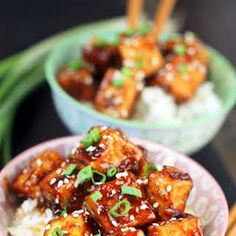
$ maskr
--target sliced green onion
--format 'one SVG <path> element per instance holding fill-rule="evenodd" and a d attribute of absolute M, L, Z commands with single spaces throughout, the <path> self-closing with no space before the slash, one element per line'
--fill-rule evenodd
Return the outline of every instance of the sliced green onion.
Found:
<path fill-rule="evenodd" d="M 101 199 L 103 195 L 102 195 L 100 191 L 98 191 L 94 192 L 91 196 L 91 199 L 96 202 L 97 200 Z"/>
<path fill-rule="evenodd" d="M 101 137 L 98 129 L 97 128 L 93 128 L 90 132 L 90 134 L 94 142 L 98 142 L 99 141 Z"/>
<path fill-rule="evenodd" d="M 110 41 L 111 45 L 116 46 L 118 46 L 120 43 L 120 38 L 117 36 L 116 36 Z"/>
<path fill-rule="evenodd" d="M 74 59 L 70 60 L 67 64 L 67 66 L 70 68 L 68 69 L 74 70 L 78 70 L 84 67 L 84 63 L 82 59 Z"/>
<path fill-rule="evenodd" d="M 60 216 L 63 217 L 66 215 L 67 215 L 67 204 L 66 204 L 61 212 Z"/>
<path fill-rule="evenodd" d="M 75 164 L 70 164 L 67 168 L 63 173 L 63 175 L 70 176 L 76 168 L 78 166 Z"/>
<path fill-rule="evenodd" d="M 106 45 L 107 43 L 107 41 L 103 38 L 100 37 L 96 37 L 95 40 L 95 45 L 98 47 L 102 47 Z"/>
<path fill-rule="evenodd" d="M 81 142 L 84 148 L 88 148 L 89 146 L 93 145 L 93 139 L 90 133 L 87 132 L 82 139 L 82 141 Z"/>
<path fill-rule="evenodd" d="M 112 85 L 115 87 L 120 87 L 124 85 L 124 79 L 122 78 L 118 78 L 120 79 L 113 79 L 112 81 Z"/>
<path fill-rule="evenodd" d="M 175 44 L 174 51 L 177 55 L 182 56 L 186 54 L 187 50 L 187 49 L 186 45 L 182 44 L 177 44 L 176 46 Z"/>
<path fill-rule="evenodd" d="M 64 234 L 60 228 L 59 227 L 55 227 L 52 232 L 51 236 L 64 236 Z"/>
<path fill-rule="evenodd" d="M 91 165 L 89 165 L 80 170 L 77 176 L 77 178 L 74 184 L 74 186 L 76 189 L 79 185 L 84 183 L 90 180 L 91 180 L 93 174 L 92 170 Z"/>
<path fill-rule="evenodd" d="M 131 206 L 128 200 L 124 199 L 118 202 L 109 210 L 109 214 L 115 217 L 125 216 L 128 212 L 130 210 Z M 124 210 L 121 212 L 120 213 L 116 211 L 122 206 L 124 206 Z"/>
<path fill-rule="evenodd" d="M 117 168 L 116 167 L 112 167 L 108 169 L 107 172 L 107 176 L 109 177 L 113 177 L 117 172 Z"/>
<path fill-rule="evenodd" d="M 121 70 L 121 72 L 124 76 L 129 77 L 130 77 L 134 74 L 133 73 L 131 69 L 127 67 L 123 67 Z"/>
<path fill-rule="evenodd" d="M 91 171 L 93 172 L 91 180 L 92 180 L 93 184 L 98 185 L 105 183 L 106 179 L 106 175 L 98 171 L 95 170 Z M 100 177 L 99 181 L 95 181 L 95 175 L 99 176 Z"/>
<path fill-rule="evenodd" d="M 121 187 L 121 190 L 123 194 L 126 194 L 138 197 L 142 197 L 142 192 L 137 188 L 125 185 Z"/>
<path fill-rule="evenodd" d="M 142 35 L 145 35 L 151 32 L 152 28 L 150 24 L 144 24 L 140 26 L 139 25 L 138 32 L 139 33 Z"/>
<path fill-rule="evenodd" d="M 102 236 L 100 232 L 97 234 L 93 236 Z"/>
<path fill-rule="evenodd" d="M 137 31 L 135 30 L 137 29 L 130 29 L 132 28 L 129 29 L 124 33 L 129 37 L 133 36 Z"/>
<path fill-rule="evenodd" d="M 143 59 L 139 58 L 135 59 L 135 63 L 134 61 L 136 68 L 140 69 L 143 68 L 144 63 Z"/>
<path fill-rule="evenodd" d="M 185 64 L 179 64 L 177 69 L 178 69 L 179 72 L 184 75 L 188 74 L 189 71 L 187 65 Z"/>
<path fill-rule="evenodd" d="M 153 164 L 147 164 L 144 169 L 145 176 L 148 177 L 150 171 L 152 170 L 156 170 L 157 172 L 157 167 Z"/>

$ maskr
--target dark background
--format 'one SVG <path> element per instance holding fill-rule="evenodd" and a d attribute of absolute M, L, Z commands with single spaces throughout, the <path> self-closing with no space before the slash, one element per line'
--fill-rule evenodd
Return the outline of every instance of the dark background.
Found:
<path fill-rule="evenodd" d="M 125 12 L 125 0 L 43 0 L 39 1 L 35 0 L 0 0 L 0 58 L 22 50 L 42 39 L 59 31 L 87 22 L 123 15 Z M 236 0 L 179 0 L 177 10 L 182 12 L 186 15 L 184 29 L 195 31 L 205 42 L 220 50 L 236 66 L 236 54 L 234 49 L 236 42 L 236 28 L 235 24 L 236 8 Z M 45 84 L 25 100 L 21 105 L 18 111 L 14 127 L 13 138 L 13 155 L 35 144 L 55 137 L 69 135 L 69 133 L 60 121 L 53 107 L 47 85 Z M 236 192 L 235 187 L 226 167 L 213 146 L 210 144 L 194 155 L 193 158 L 199 162 L 213 174 L 222 187 L 226 195 L 230 206 L 236 200 Z"/>

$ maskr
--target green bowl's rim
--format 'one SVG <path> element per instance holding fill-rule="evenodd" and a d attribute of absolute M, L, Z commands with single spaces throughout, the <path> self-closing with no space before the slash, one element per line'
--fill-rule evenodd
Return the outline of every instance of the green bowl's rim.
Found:
<path fill-rule="evenodd" d="M 103 21 L 102 23 L 88 24 L 84 27 L 81 27 L 81 32 L 76 37 L 72 36 L 67 38 L 58 44 L 55 48 L 51 50 L 45 62 L 45 72 L 46 78 L 52 90 L 57 93 L 61 96 L 69 103 L 78 108 L 83 112 L 102 120 L 106 122 L 112 123 L 118 126 L 124 126 L 132 128 L 155 129 L 166 129 L 179 128 L 199 125 L 221 117 L 222 115 L 226 115 L 231 109 L 234 105 L 236 101 L 236 92 L 234 93 L 232 92 L 226 102 L 223 103 L 223 107 L 218 111 L 214 113 L 211 113 L 203 117 L 198 118 L 187 121 L 177 121 L 169 123 L 163 123 L 149 122 L 130 120 L 124 120 L 107 115 L 97 111 L 81 103 L 75 99 L 65 92 L 57 82 L 55 76 L 53 72 L 53 65 L 56 58 L 58 58 L 61 53 L 61 50 L 65 50 L 65 48 L 70 48 L 74 44 L 78 43 L 78 36 L 84 32 L 91 32 L 91 36 L 95 35 L 98 28 L 100 28 L 99 25 L 106 26 Z M 210 47 L 209 48 L 210 52 L 213 56 L 217 56 L 229 69 L 231 77 L 235 80 L 235 92 L 236 90 L 236 72 L 232 64 L 220 53 Z M 113 21 L 107 21 L 110 23 Z"/>

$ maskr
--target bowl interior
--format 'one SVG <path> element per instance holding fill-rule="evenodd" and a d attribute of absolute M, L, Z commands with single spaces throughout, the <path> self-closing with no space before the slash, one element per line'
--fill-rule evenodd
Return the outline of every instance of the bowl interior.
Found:
<path fill-rule="evenodd" d="M 163 146 L 150 142 L 137 139 L 132 139 L 134 143 L 142 146 L 148 150 L 148 160 L 157 165 L 173 165 L 182 169 L 189 173 L 193 180 L 194 186 L 187 203 L 187 208 L 196 215 L 200 217 L 204 225 L 204 236 L 224 236 L 228 219 L 228 207 L 222 190 L 212 176 L 202 167 L 193 160 Z M 7 227 L 11 222 L 15 204 L 14 205 L 15 198 L 8 192 L 7 183 L 12 181 L 17 175 L 35 155 L 45 150 L 52 149 L 58 150 L 61 154 L 66 156 L 78 142 L 81 138 L 78 136 L 62 138 L 43 143 L 32 148 L 31 148 L 19 155 L 14 159 L 1 171 L 0 176 L 0 236 L 7 236 Z"/>
<path fill-rule="evenodd" d="M 128 121 L 119 119 L 100 113 L 76 100 L 65 92 L 59 85 L 56 80 L 56 74 L 59 68 L 70 59 L 79 57 L 81 53 L 81 49 L 88 40 L 95 36 L 100 36 L 109 39 L 113 38 L 115 34 L 123 29 L 123 25 L 117 28 L 117 24 L 114 28 L 111 24 L 107 27 L 103 24 L 96 24 L 96 27 L 92 27 L 82 31 L 77 36 L 69 37 L 58 45 L 49 55 L 45 65 L 45 71 L 47 79 L 51 87 L 56 93 L 60 93 L 60 95 L 76 108 L 77 108 L 81 111 L 100 118 L 105 121 L 116 123 L 118 127 L 123 125 L 136 128 L 148 128 L 152 129 L 155 128 L 159 129 L 166 128 L 171 128 L 178 127 L 176 128 L 186 127 L 186 125 L 196 125 L 208 122 L 212 119 L 216 119 L 224 114 L 226 115 L 235 103 L 236 99 L 236 75 L 233 66 L 218 52 L 212 48 L 208 47 L 210 54 L 209 78 L 214 84 L 214 88 L 221 100 L 223 104 L 222 108 L 216 113 L 210 113 L 206 116 L 197 118 L 189 121 L 175 121 L 171 123 L 155 123 L 134 121 L 130 120 Z"/>

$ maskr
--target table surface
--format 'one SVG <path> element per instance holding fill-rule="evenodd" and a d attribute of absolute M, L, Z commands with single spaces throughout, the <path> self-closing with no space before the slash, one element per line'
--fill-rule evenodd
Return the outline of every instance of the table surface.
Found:
<path fill-rule="evenodd" d="M 116 1 L 104 0 L 95 1 L 89 0 L 70 1 L 50 0 L 33 1 L 27 0 L 15 1 L 1 0 L 0 29 L 4 33 L 0 38 L 0 58 L 21 50 L 36 42 L 41 39 L 54 33 L 85 22 L 91 22 L 100 19 L 108 18 L 124 14 L 125 4 L 125 0 Z M 236 10 L 236 1 L 232 0 L 223 1 L 219 0 L 183 0 L 178 3 L 177 10 L 185 15 L 185 22 L 184 29 L 190 29 L 196 32 L 202 39 L 221 51 L 236 65 L 236 56 L 234 51 L 232 50 L 236 41 L 236 32 L 234 24 L 234 18 Z M 69 135 L 69 133 L 59 119 L 53 106 L 50 95 L 49 89 L 45 83 L 44 85 L 32 94 L 23 102 L 19 108 L 15 122 L 13 134 L 13 156 L 31 146 L 46 140 Z M 229 117 L 224 126 L 212 143 L 211 143 L 191 157 L 197 161 L 205 167 L 216 179 L 224 191 L 230 207 L 236 199 L 236 190 L 234 181 L 236 173 L 235 158 L 236 148 L 234 144 L 236 139 L 236 113 L 234 110 Z"/>

